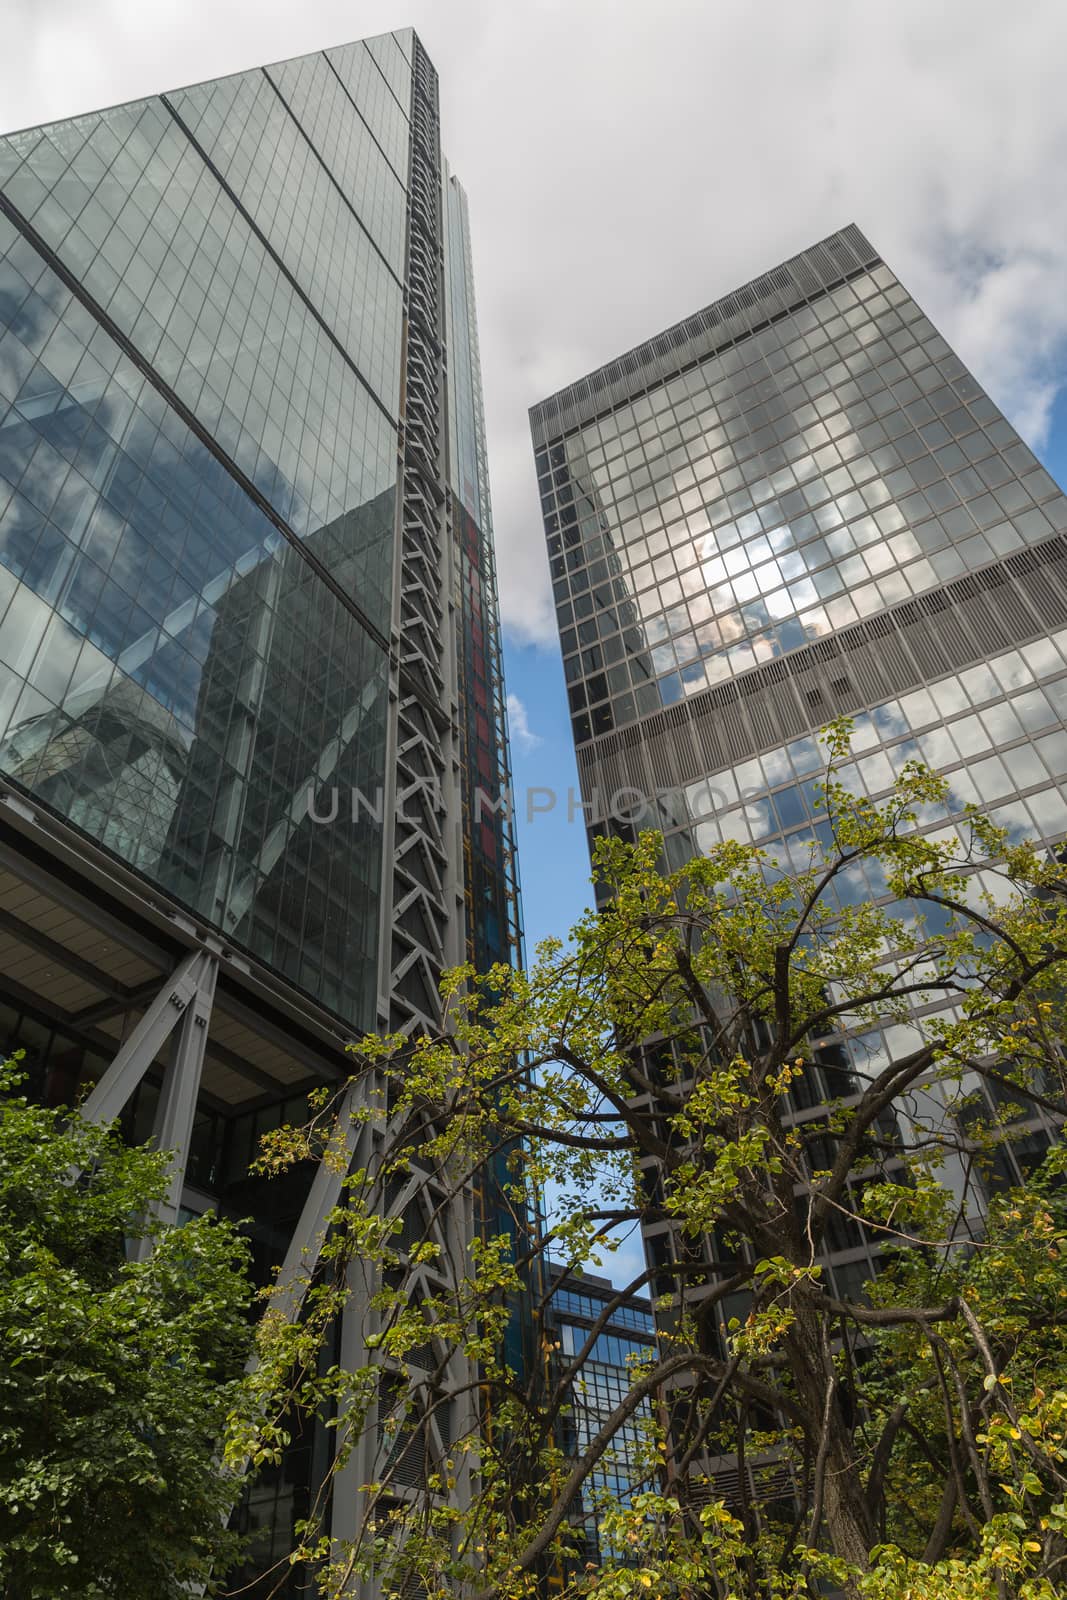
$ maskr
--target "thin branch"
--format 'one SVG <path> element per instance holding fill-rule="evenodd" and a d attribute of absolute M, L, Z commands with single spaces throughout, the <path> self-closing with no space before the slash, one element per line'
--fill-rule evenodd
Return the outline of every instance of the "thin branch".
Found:
<path fill-rule="evenodd" d="M 813 1505 L 807 1538 L 808 1549 L 816 1547 L 822 1519 L 826 1469 L 831 1439 L 830 1425 L 836 1393 L 836 1378 L 831 1368 L 826 1388 L 819 1443 L 815 1460 Z"/>
<path fill-rule="evenodd" d="M 866 1489 L 867 1501 L 873 1518 L 876 1514 L 883 1495 L 885 1480 L 894 1445 L 906 1412 L 908 1401 L 903 1399 L 897 1404 L 887 1420 L 875 1449 Z"/>
<path fill-rule="evenodd" d="M 951 1533 L 958 1497 L 957 1477 L 951 1473 L 946 1479 L 938 1516 L 923 1553 L 922 1561 L 930 1566 L 935 1565 L 944 1555 Z"/>
<path fill-rule="evenodd" d="M 942 1400 L 951 1470 L 957 1487 L 958 1502 L 972 1534 L 976 1539 L 980 1539 L 981 1529 L 968 1500 L 958 1446 L 954 1409 L 939 1351 L 934 1342 L 935 1336 L 931 1330 L 927 1330 L 927 1337 L 930 1347 Z M 908 1431 L 920 1442 L 922 1435 L 908 1423 Z M 923 1440 L 923 1449 L 928 1450 Z"/>
<path fill-rule="evenodd" d="M 552 1543 L 582 1485 L 608 1449 L 617 1432 L 651 1394 L 671 1377 L 684 1371 L 717 1375 L 723 1371 L 724 1363 L 688 1352 L 667 1360 L 632 1387 L 601 1428 L 574 1466 L 541 1528 L 516 1559 L 512 1570 L 516 1574 L 530 1570 Z M 763 1402 L 797 1413 L 798 1409 L 792 1400 L 745 1374 L 737 1373 L 734 1378 Z M 476 1591 L 470 1600 L 497 1600 L 498 1589 L 496 1585 Z"/>

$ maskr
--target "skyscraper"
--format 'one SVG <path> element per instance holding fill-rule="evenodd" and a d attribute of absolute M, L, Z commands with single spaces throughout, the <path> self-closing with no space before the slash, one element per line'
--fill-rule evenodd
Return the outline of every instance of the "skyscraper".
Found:
<path fill-rule="evenodd" d="M 721 838 L 766 844 L 779 860 L 808 865 L 810 840 L 826 833 L 812 793 L 824 760 L 815 733 L 842 713 L 854 717 L 854 763 L 841 775 L 859 792 L 878 798 L 908 759 L 918 756 L 950 779 L 950 819 L 975 802 L 1014 836 L 1057 842 L 1067 831 L 1067 499 L 866 239 L 851 225 L 535 406 L 531 423 L 581 785 L 593 832 L 659 827 L 673 866 Z M 900 1046 L 900 1028 L 885 1028 L 824 1051 L 796 1095 L 808 1107 L 850 1091 L 850 1075 Z M 848 1293 L 877 1271 L 877 1249 L 843 1218 L 825 1267 Z M 1037 1112 L 995 1154 L 1003 1177 L 1044 1150 L 1047 1135 Z M 868 866 L 846 872 L 840 894 L 857 902 L 886 893 Z M 648 1230 L 650 1262 L 665 1259 L 668 1223 Z"/>
<path fill-rule="evenodd" d="M 478 814 L 473 789 L 506 790 L 508 759 L 466 198 L 440 153 L 437 75 L 416 35 L 406 30 L 0 138 L 0 1046 L 25 1048 L 39 1092 L 63 1102 L 95 1080 L 87 1110 L 178 1148 L 168 1210 L 219 1204 L 253 1215 L 265 1264 L 312 1242 L 330 1192 L 301 1181 L 266 1192 L 246 1175 L 256 1133 L 299 1111 L 306 1088 L 346 1077 L 345 1041 L 365 1030 L 426 1028 L 438 1020 L 437 976 L 453 960 L 513 960 L 520 942 L 514 856 L 505 816 Z M 281 1554 L 308 1477 L 290 1461 L 265 1515 Z"/>
<path fill-rule="evenodd" d="M 654 1323 L 651 1302 L 646 1296 L 632 1296 L 615 1308 L 594 1339 L 578 1380 L 572 1387 L 561 1433 L 561 1445 L 567 1458 L 580 1458 L 633 1384 L 633 1366 L 647 1361 L 655 1355 Z M 580 1535 L 579 1562 L 599 1562 L 604 1555 L 597 1496 L 604 1493 L 623 1503 L 649 1484 L 647 1423 L 653 1414 L 651 1402 L 642 1402 L 589 1477 L 570 1518 Z M 594 1327 L 618 1293 L 608 1278 L 546 1262 L 551 1297 L 545 1307 L 545 1329 L 550 1342 L 557 1348 L 556 1365 L 562 1369 L 583 1350 Z"/>

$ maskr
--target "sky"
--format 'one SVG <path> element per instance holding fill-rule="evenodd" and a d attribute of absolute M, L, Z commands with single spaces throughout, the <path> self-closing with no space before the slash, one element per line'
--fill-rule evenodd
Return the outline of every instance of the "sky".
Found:
<path fill-rule="evenodd" d="M 527 943 L 568 928 L 587 901 L 585 830 L 567 794 L 577 788 L 527 424 L 528 406 L 851 221 L 857 223 L 1056 477 L 1067 478 L 1067 96 L 1063 92 L 1067 12 L 1062 0 L 1033 0 L 1015 9 L 998 0 L 802 0 L 656 0 L 362 0 L 150 0 L 5 0 L 0 83 L 0 129 L 14 129 L 413 24 L 441 75 L 443 146 L 469 194 L 517 793 L 551 788 L 559 796 L 552 811 L 518 809 Z"/>

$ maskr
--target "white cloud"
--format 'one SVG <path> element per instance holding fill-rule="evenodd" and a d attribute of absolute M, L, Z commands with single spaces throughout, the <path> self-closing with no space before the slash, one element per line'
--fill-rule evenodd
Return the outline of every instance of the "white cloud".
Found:
<path fill-rule="evenodd" d="M 17 0 L 5 16 L 5 50 L 0 69 L 0 122 L 15 127 L 412 23 L 440 70 L 445 145 L 470 197 L 502 604 L 505 620 L 523 639 L 550 640 L 555 632 L 526 417 L 528 405 L 851 220 L 859 224 L 1031 443 L 1041 445 L 1067 362 L 1067 101 L 1061 90 L 1067 16 L 1061 0 L 1034 0 L 1016 17 L 997 0 L 938 6 L 915 0 L 884 7 L 770 0 L 756 14 L 746 0 L 660 0 L 529 0 L 521 7 L 478 0 L 366 0 L 355 12 L 347 0 L 166 0 L 149 7 L 126 0 Z"/>
<path fill-rule="evenodd" d="M 528 753 L 542 744 L 543 739 L 529 728 L 527 709 L 524 703 L 517 695 L 509 693 L 507 697 L 507 710 L 509 730 L 511 739 L 523 753 Z"/>

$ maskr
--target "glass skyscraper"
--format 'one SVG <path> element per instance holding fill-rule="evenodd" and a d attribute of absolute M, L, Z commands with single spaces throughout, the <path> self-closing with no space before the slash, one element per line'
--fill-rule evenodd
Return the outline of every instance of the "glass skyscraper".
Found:
<path fill-rule="evenodd" d="M 433 1028 L 443 965 L 515 959 L 520 941 L 514 855 L 507 817 L 477 809 L 474 790 L 507 791 L 508 754 L 466 197 L 440 152 L 437 75 L 416 35 L 406 30 L 0 138 L 0 1048 L 24 1048 L 38 1091 L 58 1103 L 96 1081 L 88 1110 L 179 1148 L 170 1211 L 216 1204 L 253 1216 L 264 1264 L 313 1227 L 303 1180 L 266 1191 L 246 1176 L 256 1133 L 300 1112 L 306 1088 L 347 1077 L 344 1042 L 364 1030 Z M 306 1498 L 307 1471 L 294 1463 L 256 1492 L 278 1556 Z"/>
<path fill-rule="evenodd" d="M 656 1357 L 652 1301 L 636 1294 L 617 1306 L 598 1333 L 571 1389 L 559 1440 L 566 1458 L 580 1459 L 632 1386 L 634 1368 Z M 580 1541 L 574 1558 L 579 1567 L 615 1552 L 602 1547 L 598 1496 L 623 1504 L 654 1481 L 650 1466 L 652 1402 L 642 1401 L 631 1418 L 619 1430 L 611 1446 L 588 1477 L 570 1519 Z M 586 1347 L 592 1328 L 618 1293 L 607 1278 L 549 1261 L 545 1264 L 551 1296 L 545 1307 L 545 1334 L 556 1353 L 554 1371 L 562 1370 Z"/>
<path fill-rule="evenodd" d="M 885 791 L 904 760 L 917 755 L 950 777 L 956 809 L 975 801 L 1015 832 L 1051 841 L 1067 833 L 1067 633 L 1067 499 L 857 228 L 849 227 L 534 407 L 531 422 L 581 787 L 595 830 L 636 815 L 664 830 L 672 860 L 719 838 L 776 843 L 782 853 L 813 835 L 812 786 L 822 761 L 814 734 L 838 714 L 855 718 L 853 785 L 874 797 Z M 856 896 L 878 889 L 856 880 Z"/>
<path fill-rule="evenodd" d="M 533 407 L 531 422 L 580 780 L 592 832 L 660 828 L 672 866 L 724 838 L 765 845 L 780 862 L 808 866 L 811 840 L 827 840 L 827 822 L 812 802 L 824 759 L 815 734 L 835 716 L 852 716 L 854 762 L 840 774 L 860 795 L 882 796 L 907 760 L 919 757 L 950 779 L 950 807 L 923 825 L 951 830 L 968 802 L 979 805 L 1014 837 L 1058 843 L 1067 832 L 1067 499 L 856 226 L 848 227 Z M 828 1045 L 794 1095 L 796 1116 L 817 1115 L 819 1102 L 852 1092 L 853 1076 L 902 1051 L 909 1031 L 903 1024 Z M 878 1269 L 877 1245 L 843 1217 L 824 1265 L 841 1290 L 852 1294 Z M 1002 1178 L 1041 1155 L 1048 1138 L 1037 1112 L 995 1151 Z M 887 894 L 878 872 L 867 862 L 843 873 L 838 895 L 857 902 Z M 668 1255 L 666 1223 L 648 1230 L 651 1263 Z M 963 1084 L 980 1105 L 989 1093 L 975 1078 Z"/>

